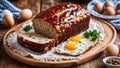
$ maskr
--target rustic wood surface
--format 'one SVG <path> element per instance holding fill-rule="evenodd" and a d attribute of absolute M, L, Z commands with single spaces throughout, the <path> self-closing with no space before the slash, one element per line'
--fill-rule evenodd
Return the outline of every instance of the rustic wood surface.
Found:
<path fill-rule="evenodd" d="M 4 25 L 0 25 L 0 68 L 43 68 L 41 67 L 35 67 L 28 65 L 24 64 L 13 59 L 7 55 L 2 46 L 2 40 L 4 35 L 10 28 L 5 27 Z M 14 5 L 22 9 L 27 8 L 31 9 L 32 10 L 34 15 L 39 12 L 40 8 L 40 0 L 10 0 Z M 105 67 L 102 61 L 104 53 L 103 55 L 103 53 L 94 59 L 90 61 L 85 63 L 78 66 L 76 67 L 81 68 L 105 68 Z M 44 10 L 61 2 L 63 0 L 59 1 L 61 0 L 43 0 L 42 10 Z M 116 40 L 114 44 L 118 45 L 120 48 L 120 33 L 118 30 L 117 32 L 117 36 Z M 16 25 L 20 23 L 17 19 L 16 21 Z M 82 6 L 86 7 L 87 4 L 82 4 Z M 72 66 L 74 67 L 68 67 L 70 68 L 74 68 L 77 66 Z"/>

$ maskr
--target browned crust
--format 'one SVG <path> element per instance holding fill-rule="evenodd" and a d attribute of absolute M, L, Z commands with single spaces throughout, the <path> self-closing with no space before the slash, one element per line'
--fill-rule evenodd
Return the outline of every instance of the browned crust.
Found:
<path fill-rule="evenodd" d="M 60 52 L 56 47 L 55 52 L 62 55 L 63 55 L 76 56 L 77 56 L 81 55 L 88 51 L 93 47 L 98 44 L 99 42 L 100 41 L 95 41 L 94 44 L 90 44 L 87 48 L 86 46 L 86 50 L 85 48 L 81 53 L 72 55 L 73 54 L 62 52 Z M 94 45 L 94 46 L 93 46 L 93 45 Z"/>
<path fill-rule="evenodd" d="M 78 7 L 76 8 L 82 9 L 82 7 L 80 5 L 71 3 L 70 2 L 68 3 L 69 2 L 66 2 L 62 3 L 47 9 L 48 10 L 41 12 L 43 13 L 39 13 L 38 16 L 37 14 L 35 18 L 40 18 L 44 20 L 49 19 L 53 16 L 55 16 L 56 13 L 58 13 L 62 10 L 63 10 L 73 7 L 71 8 L 76 7 L 74 8 Z M 68 5 L 70 6 L 67 6 Z"/>
<path fill-rule="evenodd" d="M 88 29 L 89 27 L 90 15 L 86 16 L 88 17 L 82 19 L 79 21 L 70 22 L 66 23 L 63 27 L 62 23 L 61 25 L 57 25 L 54 27 L 53 25 L 54 30 L 55 29 L 56 33 L 55 37 L 56 36 L 55 40 L 56 38 L 56 43 L 58 44 L 65 41 L 72 36 L 73 36 L 82 32 Z M 38 21 L 36 20 L 42 21 L 48 23 L 50 22 L 47 22 L 39 18 L 35 19 L 37 18 L 33 19 L 33 25 L 36 33 L 41 34 L 43 33 L 39 33 L 34 25 L 34 22 Z M 59 26 L 59 28 L 57 28 L 55 27 Z M 43 35 L 48 37 L 48 36 L 43 34 Z M 52 25 L 52 24 L 51 23 L 51 25 Z M 70 26 L 67 26 L 68 25 Z"/>
<path fill-rule="evenodd" d="M 63 11 L 64 10 L 71 8 L 77 9 L 75 10 L 73 10 L 73 12 L 77 12 L 76 13 L 80 11 L 76 11 L 78 9 L 79 10 L 85 9 L 83 8 L 79 5 L 70 3 L 63 3 L 61 4 L 60 4 L 54 7 L 48 9 L 42 13 L 37 15 L 33 20 L 33 26 L 35 30 L 36 33 L 41 34 L 43 33 L 39 33 L 39 29 L 36 27 L 34 23 L 36 22 L 36 20 L 42 21 L 50 24 L 55 29 L 56 35 L 55 34 L 56 43 L 58 44 L 65 41 L 66 40 L 70 37 L 80 33 L 81 32 L 82 32 L 88 29 L 89 28 L 90 14 L 91 13 L 87 12 L 78 20 L 72 21 L 74 22 L 70 21 L 63 23 L 64 22 L 60 20 L 60 21 L 56 21 L 56 17 L 57 19 L 58 20 L 63 18 L 63 19 L 67 18 L 67 16 L 64 16 L 64 13 L 60 15 L 60 18 L 59 16 L 55 16 L 55 14 L 56 14 Z M 50 37 L 45 34 L 42 34 L 48 37 Z M 68 15 L 73 15 L 72 13 Z M 71 13 L 72 11 L 72 10 L 70 11 Z M 69 4 L 69 8 L 68 6 Z M 62 16 L 63 14 L 63 17 Z"/>
<path fill-rule="evenodd" d="M 52 49 L 52 47 L 56 46 L 55 45 L 55 41 L 56 40 L 52 39 L 50 41 L 43 43 L 37 43 L 27 39 L 18 34 L 17 39 L 18 43 L 22 46 L 27 48 L 33 51 L 38 52 L 42 54 L 42 53 L 46 53 L 48 51 Z"/>
<path fill-rule="evenodd" d="M 82 20 L 68 23 L 68 24 L 72 23 L 73 24 L 68 26 L 70 27 L 61 26 L 60 28 L 61 32 L 60 34 L 56 28 L 56 30 L 58 34 L 57 40 L 58 38 L 59 43 L 62 42 L 66 41 L 66 40 L 72 36 L 73 36 L 82 32 L 88 29 L 89 27 L 90 16 L 87 17 L 82 19 Z"/>

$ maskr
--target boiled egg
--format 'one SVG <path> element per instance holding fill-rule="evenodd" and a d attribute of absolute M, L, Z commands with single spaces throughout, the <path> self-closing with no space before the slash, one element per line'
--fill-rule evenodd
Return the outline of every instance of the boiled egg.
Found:
<path fill-rule="evenodd" d="M 118 49 L 117 45 L 112 44 L 114 45 L 109 45 L 105 50 L 104 52 L 105 56 L 118 56 L 119 54 L 119 47 Z"/>
<path fill-rule="evenodd" d="M 21 11 L 18 17 L 19 20 L 24 21 L 30 19 L 32 16 L 32 11 L 29 9 L 25 9 Z"/>
<path fill-rule="evenodd" d="M 7 14 L 7 16 L 6 14 L 3 18 L 3 24 L 7 27 L 12 27 L 14 24 L 14 18 Z"/>
<path fill-rule="evenodd" d="M 119 3 L 116 8 L 116 14 L 120 14 L 120 3 Z"/>
<path fill-rule="evenodd" d="M 117 9 L 116 14 L 120 14 L 120 10 L 118 10 Z"/>
<path fill-rule="evenodd" d="M 120 10 L 120 3 L 118 3 L 116 9 L 116 10 Z"/>
<path fill-rule="evenodd" d="M 3 23 L 6 27 L 10 27 L 14 26 L 15 23 L 14 20 L 12 12 L 8 10 L 3 10 L 2 15 L 2 19 Z"/>
<path fill-rule="evenodd" d="M 109 7 L 114 8 L 114 4 L 110 1 L 106 1 L 104 5 L 104 7 Z"/>
<path fill-rule="evenodd" d="M 103 14 L 106 15 L 114 16 L 116 14 L 115 10 L 111 7 L 105 7 L 104 10 Z"/>
<path fill-rule="evenodd" d="M 98 2 L 94 5 L 94 10 L 100 13 L 104 12 L 103 11 L 103 4 Z"/>

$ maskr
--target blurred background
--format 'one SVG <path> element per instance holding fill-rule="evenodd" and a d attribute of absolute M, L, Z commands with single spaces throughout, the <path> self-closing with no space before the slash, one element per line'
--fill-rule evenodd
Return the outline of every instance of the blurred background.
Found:
<path fill-rule="evenodd" d="M 46 10 L 48 8 L 56 5 L 62 2 L 71 2 L 79 4 L 84 4 L 82 6 L 86 4 L 91 0 L 9 0 L 12 4 L 21 9 L 23 9 L 28 8 L 32 10 L 33 14 L 34 14 L 40 10 L 40 6 L 42 1 L 42 11 Z M 33 6 L 34 6 L 34 7 L 33 8 Z M 85 7 L 86 6 L 84 6 L 84 7 Z"/>

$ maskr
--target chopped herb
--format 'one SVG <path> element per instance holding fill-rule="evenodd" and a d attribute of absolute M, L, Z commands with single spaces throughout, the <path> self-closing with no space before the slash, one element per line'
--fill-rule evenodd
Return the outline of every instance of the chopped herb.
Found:
<path fill-rule="evenodd" d="M 80 52 L 77 52 L 78 55 Z"/>
<path fill-rule="evenodd" d="M 69 43 L 69 41 L 66 41 L 66 43 Z"/>
<path fill-rule="evenodd" d="M 30 37 L 32 37 L 31 33 L 29 36 Z"/>
<path fill-rule="evenodd" d="M 75 52 L 70 52 L 73 54 Z"/>
<path fill-rule="evenodd" d="M 26 32 L 28 31 L 33 28 L 29 25 L 27 25 L 22 29 Z"/>
<path fill-rule="evenodd" d="M 39 42 L 41 42 L 40 39 Z"/>
<path fill-rule="evenodd" d="M 96 31 L 98 30 L 94 30 L 92 31 L 86 31 L 84 34 L 85 39 L 86 38 L 90 38 L 91 41 L 95 41 L 99 39 L 100 37 L 100 32 Z"/>
<path fill-rule="evenodd" d="M 85 39 L 86 38 L 89 38 L 90 37 L 91 31 L 86 31 L 84 34 Z"/>
<path fill-rule="evenodd" d="M 78 42 L 81 43 L 81 42 L 82 41 Z"/>

